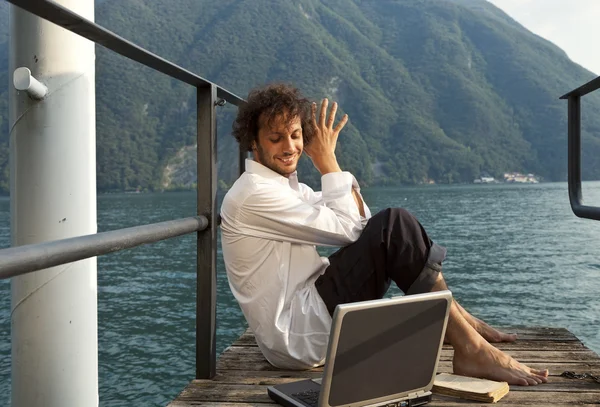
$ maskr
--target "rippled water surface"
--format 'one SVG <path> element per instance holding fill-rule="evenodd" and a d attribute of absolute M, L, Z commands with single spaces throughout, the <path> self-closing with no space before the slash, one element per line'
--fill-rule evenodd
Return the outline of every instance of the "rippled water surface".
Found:
<path fill-rule="evenodd" d="M 566 184 L 440 186 L 405 188 L 373 188 L 362 191 L 373 212 L 392 205 L 407 208 L 419 218 L 433 239 L 448 248 L 448 258 L 444 265 L 445 275 L 455 296 L 477 316 L 497 325 L 556 326 L 569 328 L 589 347 L 600 353 L 600 222 L 578 219 L 570 211 Z M 100 398 L 101 406 L 166 405 L 194 377 L 195 355 L 195 237 L 188 236 L 101 257 L 98 261 L 98 283 Z M 98 198 L 98 229 L 102 231 L 195 215 L 195 196 L 192 192 L 167 194 L 103 195 Z M 222 352 L 245 328 L 245 322 L 229 291 L 219 252 L 218 307 L 218 351 Z M 10 284 L 0 280 L 0 405 L 8 405 L 10 398 Z M 9 199 L 0 198 L 0 247 L 9 247 Z M 586 203 L 600 206 L 600 182 L 583 184 Z"/>

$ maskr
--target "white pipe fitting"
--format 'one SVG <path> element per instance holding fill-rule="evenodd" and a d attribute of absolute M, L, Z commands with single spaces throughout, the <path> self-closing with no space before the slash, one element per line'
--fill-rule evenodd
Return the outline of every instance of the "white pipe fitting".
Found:
<path fill-rule="evenodd" d="M 19 67 L 14 71 L 13 78 L 13 83 L 15 87 L 18 91 L 26 91 L 32 99 L 40 100 L 44 98 L 48 92 L 48 88 L 31 75 L 31 71 L 25 67 Z"/>

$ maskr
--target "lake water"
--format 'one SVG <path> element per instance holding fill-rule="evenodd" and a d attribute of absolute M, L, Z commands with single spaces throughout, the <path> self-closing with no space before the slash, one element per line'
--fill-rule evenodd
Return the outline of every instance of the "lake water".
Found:
<path fill-rule="evenodd" d="M 392 206 L 405 207 L 417 216 L 435 241 L 447 247 L 449 256 L 444 264 L 445 276 L 456 298 L 474 314 L 495 325 L 555 326 L 569 328 L 589 347 L 600 354 L 600 222 L 578 219 L 570 211 L 566 183 L 530 185 L 503 185 L 434 186 L 402 188 L 371 188 L 363 191 L 365 199 L 373 211 Z M 193 236 L 186 236 L 98 258 L 98 290 L 100 402 L 101 406 L 166 405 L 194 377 L 195 355 L 195 242 Z M 195 193 L 171 193 L 170 194 L 104 195 L 98 197 L 98 230 L 103 231 L 195 215 Z M 230 294 L 219 252 L 218 301 L 218 349 L 219 353 L 243 332 L 246 326 L 238 307 Z M 0 405 L 8 405 L 10 400 L 10 283 L 0 280 Z M 9 247 L 9 199 L 0 198 L 0 248 Z M 584 195 L 587 204 L 600 206 L 600 182 L 584 183 Z"/>

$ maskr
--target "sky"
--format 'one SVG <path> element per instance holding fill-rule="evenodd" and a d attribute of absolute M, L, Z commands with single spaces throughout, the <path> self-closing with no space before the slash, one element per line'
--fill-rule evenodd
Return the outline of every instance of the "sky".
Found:
<path fill-rule="evenodd" d="M 554 43 L 566 52 L 570 59 L 597 75 L 600 75 L 600 46 L 597 45 L 597 41 L 600 37 L 600 0 L 488 0 L 526 28 L 536 34 Z"/>

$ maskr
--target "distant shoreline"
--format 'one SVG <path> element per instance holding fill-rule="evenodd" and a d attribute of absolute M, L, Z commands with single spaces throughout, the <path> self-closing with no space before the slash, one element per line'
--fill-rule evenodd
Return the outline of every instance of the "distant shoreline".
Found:
<path fill-rule="evenodd" d="M 431 184 L 410 184 L 388 185 L 373 185 L 362 187 L 363 189 L 376 188 L 405 188 L 424 187 L 426 188 L 444 186 L 442 187 L 468 186 L 478 186 L 483 185 L 490 186 L 523 185 L 558 184 L 562 183 L 567 184 L 567 181 L 541 181 L 537 183 L 506 182 L 488 183 L 471 183 Z M 152 194 L 170 193 L 189 192 L 197 191 L 195 188 L 177 188 L 179 189 L 153 190 L 136 192 L 134 191 L 97 191 L 97 195 L 114 195 L 121 194 L 125 195 Z M 10 198 L 10 194 L 0 193 L 0 199 L 6 198 Z M 600 182 L 600 178 L 599 180 L 588 180 L 582 181 L 583 184 L 587 183 Z M 221 189 L 217 192 L 225 192 L 225 189 Z"/>

